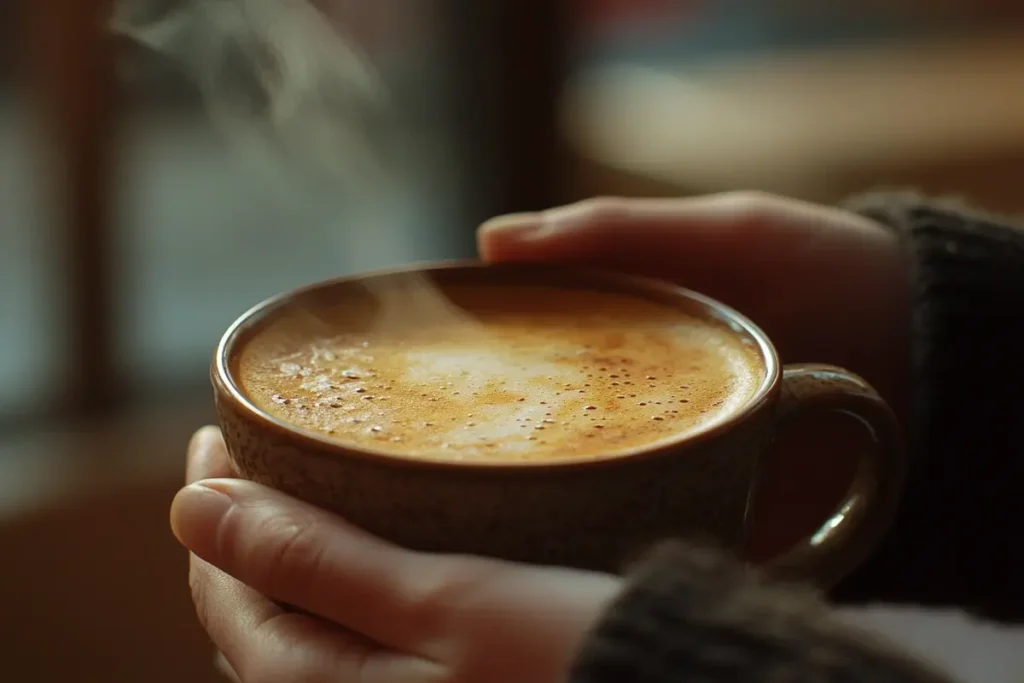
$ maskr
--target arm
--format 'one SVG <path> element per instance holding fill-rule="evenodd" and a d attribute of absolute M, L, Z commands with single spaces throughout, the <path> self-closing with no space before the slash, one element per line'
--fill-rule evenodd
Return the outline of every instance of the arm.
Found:
<path fill-rule="evenodd" d="M 629 583 L 588 638 L 573 669 L 570 683 L 665 683 L 689 680 L 754 683 L 763 682 L 811 683 L 835 681 L 875 683 L 938 683 L 947 679 L 863 632 L 844 626 L 817 596 L 805 589 L 768 584 L 722 555 L 670 544 L 658 550 L 632 573 Z"/>
<path fill-rule="evenodd" d="M 1024 617 L 1024 560 L 1020 543 L 1014 540 L 1024 517 L 1024 454 L 1020 449 L 1024 410 L 1024 232 L 1003 219 L 964 209 L 951 202 L 929 202 L 910 194 L 878 195 L 855 198 L 846 207 L 900 232 L 910 262 L 914 303 L 914 410 L 909 427 L 913 452 L 911 471 L 898 519 L 880 550 L 835 593 L 839 600 L 861 601 L 865 599 L 962 606 L 998 618 Z"/>

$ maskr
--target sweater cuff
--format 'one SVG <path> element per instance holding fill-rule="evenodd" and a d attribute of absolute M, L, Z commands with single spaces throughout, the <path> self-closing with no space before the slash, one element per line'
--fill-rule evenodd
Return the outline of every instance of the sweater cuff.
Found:
<path fill-rule="evenodd" d="M 1024 365 L 1019 360 L 1024 331 L 1024 234 L 1012 220 L 972 209 L 953 199 L 929 199 L 910 192 L 866 194 L 847 201 L 843 206 L 899 232 L 910 262 L 914 317 L 914 411 L 909 431 L 914 452 L 900 514 L 890 534 L 874 556 L 840 588 L 836 597 L 857 601 L 876 599 L 943 605 L 957 604 L 993 616 L 1001 616 L 1021 593 L 1018 579 L 1011 575 L 1023 566 L 1020 551 L 1012 540 L 1020 513 L 1019 492 L 1022 467 L 1010 444 L 1019 443 L 1019 392 L 1024 383 Z"/>
<path fill-rule="evenodd" d="M 1008 316 L 1001 301 L 1013 293 L 1023 294 L 1021 268 L 1024 263 L 1024 232 L 1012 230 L 1010 220 L 975 210 L 957 198 L 928 198 L 915 192 L 875 192 L 854 196 L 841 204 L 841 208 L 857 213 L 895 231 L 900 238 L 908 261 L 913 307 L 914 422 L 910 426 L 917 452 L 923 450 L 927 439 L 936 433 L 933 427 L 937 409 L 948 400 L 950 386 L 958 386 L 958 377 L 949 373 L 969 359 L 964 357 L 979 348 L 977 322 L 991 323 L 993 318 L 1020 328 L 1021 316 Z"/>
<path fill-rule="evenodd" d="M 675 683 L 685 680 L 808 683 L 821 681 L 931 683 L 946 680 L 897 650 L 889 649 L 866 634 L 839 623 L 811 589 L 769 583 L 727 556 L 674 543 L 662 546 L 632 572 L 626 588 L 588 638 L 573 669 L 569 683 Z"/>

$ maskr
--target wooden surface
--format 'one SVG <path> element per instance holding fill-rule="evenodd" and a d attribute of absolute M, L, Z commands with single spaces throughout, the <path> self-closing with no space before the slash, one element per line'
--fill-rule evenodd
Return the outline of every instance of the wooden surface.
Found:
<path fill-rule="evenodd" d="M 1021 202 L 1015 187 L 1024 170 L 1024 39 L 1017 35 L 998 35 L 944 43 L 780 55 L 725 62 L 700 68 L 605 70 L 583 75 L 572 90 L 565 111 L 565 127 L 580 158 L 590 165 L 591 176 L 618 177 L 624 185 L 649 186 L 659 193 L 697 193 L 739 188 L 764 190 L 824 201 L 871 184 L 919 184 L 936 191 L 956 191 L 999 204 Z"/>

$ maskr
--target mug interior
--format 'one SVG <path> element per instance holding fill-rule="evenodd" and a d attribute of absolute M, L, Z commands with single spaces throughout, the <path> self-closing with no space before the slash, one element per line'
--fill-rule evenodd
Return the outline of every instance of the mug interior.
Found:
<path fill-rule="evenodd" d="M 742 314 L 704 295 L 660 280 L 604 271 L 540 264 L 485 264 L 478 262 L 444 262 L 359 274 L 321 282 L 275 296 L 256 305 L 237 319 L 223 335 L 216 350 L 212 371 L 217 386 L 251 418 L 301 439 L 312 439 L 320 447 L 371 457 L 413 461 L 420 465 L 475 467 L 544 467 L 577 466 L 660 451 L 683 442 L 702 441 L 726 430 L 768 399 L 778 382 L 780 371 L 777 353 L 765 333 Z M 533 286 L 630 296 L 673 308 L 693 317 L 723 326 L 759 355 L 764 371 L 762 382 L 743 406 L 711 425 L 621 451 L 611 451 L 600 456 L 561 461 L 541 460 L 448 461 L 409 456 L 354 446 L 287 422 L 261 409 L 250 400 L 237 380 L 236 363 L 238 352 L 246 342 L 277 316 L 290 311 L 334 304 L 343 300 L 368 321 L 378 314 L 379 292 L 408 282 L 419 283 L 424 289 L 444 292 L 446 288 L 472 286 Z M 409 300 L 410 315 L 418 302 Z"/>

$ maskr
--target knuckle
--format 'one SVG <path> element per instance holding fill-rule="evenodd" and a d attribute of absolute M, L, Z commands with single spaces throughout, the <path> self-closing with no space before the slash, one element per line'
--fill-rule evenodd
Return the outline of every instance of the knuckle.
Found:
<path fill-rule="evenodd" d="M 755 221 L 771 211 L 777 204 L 778 198 L 768 193 L 757 190 L 738 190 L 722 193 L 717 196 L 717 200 L 725 210 L 729 212 L 736 220 L 750 222 Z"/>
<path fill-rule="evenodd" d="M 576 204 L 575 208 L 579 213 L 596 222 L 613 221 L 624 216 L 627 211 L 626 203 L 622 198 L 611 196 L 598 196 L 585 199 Z"/>
<path fill-rule="evenodd" d="M 444 633 L 458 626 L 452 622 L 468 617 L 473 612 L 482 588 L 495 579 L 502 570 L 501 564 L 485 561 L 478 561 L 465 558 L 448 566 L 440 565 L 433 571 L 423 571 L 420 582 L 410 596 L 408 613 L 423 633 Z"/>
<path fill-rule="evenodd" d="M 281 515 L 267 515 L 257 524 L 253 535 L 256 540 L 250 551 L 250 561 L 254 571 L 259 572 L 256 582 L 268 591 L 280 586 L 305 586 L 313 582 L 323 569 L 327 543 L 322 537 L 320 524 L 311 516 Z"/>

